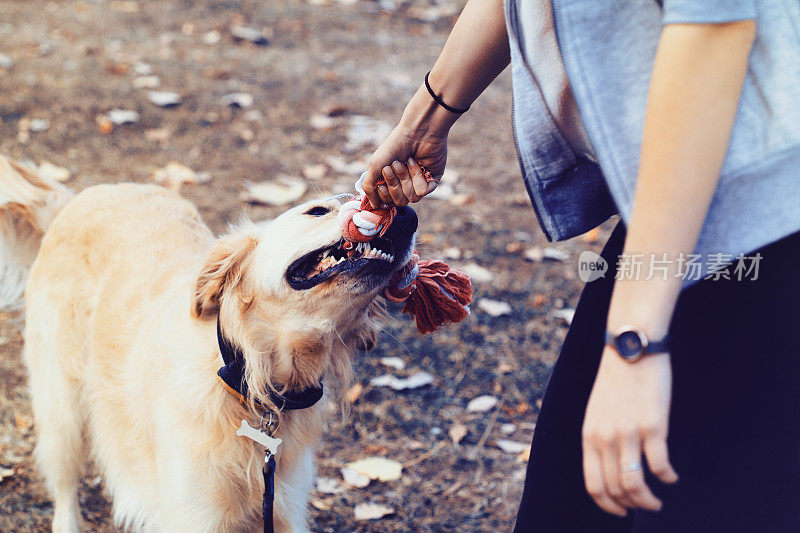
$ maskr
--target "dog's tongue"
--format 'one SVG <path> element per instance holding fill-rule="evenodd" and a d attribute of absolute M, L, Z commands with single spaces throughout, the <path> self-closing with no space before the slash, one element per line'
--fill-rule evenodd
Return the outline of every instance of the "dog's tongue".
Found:
<path fill-rule="evenodd" d="M 430 333 L 449 322 L 458 323 L 471 313 L 468 306 L 471 301 L 472 293 L 471 281 L 469 275 L 462 271 L 450 268 L 447 264 L 439 260 L 420 261 L 419 257 L 415 251 L 408 263 L 400 270 L 393 274 L 382 295 L 388 300 L 399 303 L 404 302 L 403 312 L 414 316 L 418 330 L 422 333 Z M 354 200 L 346 203 L 340 208 L 338 218 L 342 236 L 349 242 L 368 242 L 374 238 L 383 235 L 390 227 L 396 213 L 396 208 L 385 205 L 378 209 L 374 209 L 364 194 L 361 185 L 365 175 L 362 175 L 355 187 L 361 195 Z"/>

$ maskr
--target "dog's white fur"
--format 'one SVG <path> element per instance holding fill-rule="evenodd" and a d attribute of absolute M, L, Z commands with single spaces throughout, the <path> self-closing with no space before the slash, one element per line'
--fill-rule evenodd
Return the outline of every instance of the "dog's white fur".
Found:
<path fill-rule="evenodd" d="M 377 288 L 343 276 L 309 290 L 293 291 L 283 277 L 289 263 L 303 254 L 339 240 L 336 199 L 300 205 L 267 224 L 243 224 L 217 240 L 204 225 L 194 207 L 174 193 L 155 186 L 126 184 L 93 186 L 70 200 L 70 193 L 2 160 L 0 190 L 9 185 L 31 192 L 0 205 L 5 263 L 13 264 L 17 288 L 43 230 L 47 229 L 27 280 L 24 360 L 28 370 L 37 437 L 36 459 L 55 503 L 53 531 L 79 531 L 78 478 L 87 457 L 93 458 L 102 474 L 117 524 L 135 531 L 260 531 L 261 515 L 263 448 L 234 434 L 243 417 L 257 425 L 253 402 L 242 406 L 219 382 L 215 373 L 221 365 L 214 322 L 219 312 L 223 330 L 245 351 L 247 384 L 258 400 L 268 403 L 267 387 L 278 384 L 294 387 L 310 386 L 321 379 L 346 385 L 350 378 L 349 353 L 374 341 Z M 306 531 L 307 500 L 314 478 L 314 454 L 328 410 L 327 397 L 313 408 L 283 413 L 277 436 L 284 440 L 276 460 L 275 524 L 278 531 Z M 316 218 L 303 214 L 311 204 L 330 207 L 331 214 Z M 24 220 L 33 220 L 31 233 L 21 242 L 12 242 Z M 49 226 L 45 215 L 68 202 Z M 16 295 L 14 289 L 3 294 L 7 308 Z"/>

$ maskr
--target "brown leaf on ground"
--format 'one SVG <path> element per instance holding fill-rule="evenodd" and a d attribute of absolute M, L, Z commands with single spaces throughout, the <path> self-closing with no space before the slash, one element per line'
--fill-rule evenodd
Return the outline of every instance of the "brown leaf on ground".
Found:
<path fill-rule="evenodd" d="M 463 438 L 467 435 L 468 431 L 466 426 L 460 422 L 456 422 L 452 424 L 448 432 L 453 444 L 458 445 Z"/>

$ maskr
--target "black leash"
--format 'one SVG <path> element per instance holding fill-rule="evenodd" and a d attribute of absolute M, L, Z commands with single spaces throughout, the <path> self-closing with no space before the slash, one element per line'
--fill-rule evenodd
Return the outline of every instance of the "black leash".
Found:
<path fill-rule="evenodd" d="M 244 403 L 248 396 L 247 384 L 244 379 L 245 369 L 245 358 L 242 350 L 231 342 L 222 332 L 218 316 L 217 323 L 217 338 L 224 365 L 217 373 L 219 377 L 228 388 Z M 277 406 L 279 411 L 304 409 L 315 405 L 323 396 L 323 387 L 321 383 L 317 386 L 279 394 L 271 389 L 268 392 L 271 401 Z M 264 492 L 262 501 L 263 533 L 274 533 L 274 480 L 276 465 L 274 454 L 267 450 L 265 457 L 265 463 L 262 469 L 264 480 Z M 269 426 L 260 430 L 268 436 L 272 437 L 267 430 Z M 255 401 L 260 407 L 264 407 L 260 402 Z"/>
<path fill-rule="evenodd" d="M 263 471 L 265 491 L 263 496 L 262 505 L 263 529 L 264 533 L 274 533 L 273 512 L 274 514 L 274 476 L 276 468 L 276 463 L 274 457 L 271 453 L 267 452 L 268 456 L 266 459 Z"/>

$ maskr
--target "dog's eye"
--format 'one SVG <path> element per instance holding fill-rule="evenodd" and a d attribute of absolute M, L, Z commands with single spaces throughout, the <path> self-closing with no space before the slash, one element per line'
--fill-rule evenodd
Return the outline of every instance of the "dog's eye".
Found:
<path fill-rule="evenodd" d="M 319 206 L 315 206 L 306 211 L 304 214 L 312 216 L 322 216 L 329 213 L 330 209 L 325 207 Z"/>

